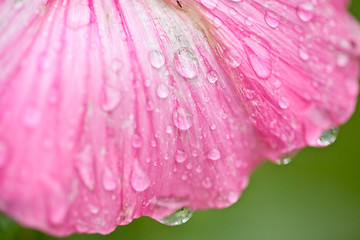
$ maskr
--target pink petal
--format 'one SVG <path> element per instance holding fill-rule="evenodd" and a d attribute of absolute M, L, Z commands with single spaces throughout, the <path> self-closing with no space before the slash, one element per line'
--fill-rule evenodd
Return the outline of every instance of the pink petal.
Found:
<path fill-rule="evenodd" d="M 340 1 L 312 1 L 312 5 L 296 0 L 288 1 L 287 5 L 268 0 L 266 6 L 260 1 L 186 0 L 181 2 L 182 9 L 173 1 L 53 1 L 45 4 L 40 1 L 0 1 L 0 92 L 0 209 L 23 224 L 59 236 L 80 232 L 110 233 L 117 225 L 130 223 L 135 217 L 148 216 L 158 220 L 185 206 L 193 209 L 220 208 L 233 204 L 246 186 L 250 172 L 266 158 L 277 159 L 289 152 L 307 145 L 317 145 L 322 132 L 347 120 L 353 111 L 358 91 L 357 77 L 360 52 L 359 27 L 343 8 L 335 8 Z"/>

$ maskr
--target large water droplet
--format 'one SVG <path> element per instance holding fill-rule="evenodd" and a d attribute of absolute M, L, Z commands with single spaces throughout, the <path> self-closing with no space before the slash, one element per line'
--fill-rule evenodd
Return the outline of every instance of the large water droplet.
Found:
<path fill-rule="evenodd" d="M 165 60 L 164 56 L 161 52 L 157 50 L 154 50 L 149 53 L 149 58 L 151 65 L 155 68 L 160 68 L 165 64 Z"/>
<path fill-rule="evenodd" d="M 109 112 L 113 110 L 119 105 L 121 97 L 120 91 L 118 89 L 108 86 L 104 86 L 103 89 L 100 100 L 100 104 L 103 110 Z"/>
<path fill-rule="evenodd" d="M 183 208 L 179 210 L 178 210 L 174 213 L 171 215 L 160 220 L 161 223 L 169 226 L 173 226 L 180 225 L 186 222 L 191 218 L 193 213 L 192 212 L 190 208 Z"/>
<path fill-rule="evenodd" d="M 214 148 L 212 149 L 208 152 L 207 157 L 211 160 L 215 161 L 220 159 L 221 158 L 221 154 L 218 148 Z"/>
<path fill-rule="evenodd" d="M 184 108 L 178 108 L 173 111 L 173 120 L 174 124 L 178 129 L 183 130 L 188 130 L 193 124 L 193 116 L 190 111 Z"/>
<path fill-rule="evenodd" d="M 318 146 L 323 147 L 329 146 L 330 144 L 334 143 L 337 137 L 339 130 L 338 128 L 333 128 L 324 132 L 321 136 L 317 142 Z"/>
<path fill-rule="evenodd" d="M 218 77 L 219 77 L 217 72 L 214 70 L 210 70 L 207 74 L 207 78 L 210 83 L 216 83 L 218 81 Z"/>
<path fill-rule="evenodd" d="M 197 76 L 198 66 L 198 62 L 196 56 L 192 51 L 192 50 L 186 47 L 184 47 L 177 50 L 174 55 L 174 64 L 179 74 L 186 78 L 193 78 Z"/>
<path fill-rule="evenodd" d="M 144 191 L 149 187 L 151 183 L 149 178 L 147 174 L 141 169 L 137 162 L 135 162 L 133 171 L 131 177 L 131 185 L 134 190 L 138 192 L 140 192 Z"/>
<path fill-rule="evenodd" d="M 113 174 L 107 167 L 104 171 L 102 179 L 103 186 L 105 190 L 110 191 L 116 190 L 115 189 L 117 184 Z"/>
<path fill-rule="evenodd" d="M 314 15 L 313 11 L 314 9 L 314 5 L 312 3 L 308 2 L 304 3 L 303 3 L 299 5 L 298 4 L 297 10 L 297 14 L 300 20 L 302 20 L 304 22 L 308 22 L 312 19 Z"/>
<path fill-rule="evenodd" d="M 175 157 L 176 161 L 179 163 L 180 163 L 184 162 L 187 158 L 188 157 L 187 153 L 183 150 L 177 150 Z"/>

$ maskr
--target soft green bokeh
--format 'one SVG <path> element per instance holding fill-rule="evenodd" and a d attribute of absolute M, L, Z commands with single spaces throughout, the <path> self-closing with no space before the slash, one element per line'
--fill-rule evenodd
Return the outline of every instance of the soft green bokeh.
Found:
<path fill-rule="evenodd" d="M 101 239 L 152 240 L 169 239 L 174 240 L 195 239 L 220 240 L 218 239 L 275 240 L 360 240 L 360 106 L 348 123 L 341 127 L 338 139 L 332 146 L 322 149 L 309 148 L 302 150 L 292 163 L 286 166 L 278 166 L 268 162 L 262 166 L 252 175 L 249 187 L 245 191 L 241 199 L 234 205 L 227 209 L 196 212 L 191 220 L 182 226 L 172 227 L 165 226 L 148 218 L 141 218 L 126 226 L 118 227 L 116 231 L 107 236 L 95 235 L 74 235 L 64 239 L 70 240 L 87 239 Z M 28 240 L 39 239 L 56 239 L 33 230 L 25 229 L 8 219 L 0 217 L 0 239 L 24 239 Z M 355 16 L 360 20 L 360 0 L 354 0 L 351 9 Z"/>

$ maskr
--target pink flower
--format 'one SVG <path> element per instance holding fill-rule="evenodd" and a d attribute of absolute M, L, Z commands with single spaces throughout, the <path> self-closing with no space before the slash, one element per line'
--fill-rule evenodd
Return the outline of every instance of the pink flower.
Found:
<path fill-rule="evenodd" d="M 321 138 L 322 133 L 345 122 L 353 112 L 358 92 L 358 62 L 360 55 L 360 27 L 346 11 L 347 0 L 131 0 L 81 0 L 77 1 L 53 0 L 46 2 L 39 0 L 0 0 L 0 210 L 24 224 L 61 237 L 75 232 L 110 233 L 118 225 L 130 223 L 135 217 L 148 216 L 160 220 L 181 208 L 201 209 L 226 207 L 234 203 L 247 185 L 249 175 L 254 168 L 266 159 L 276 161 L 291 152 L 309 145 L 322 146 L 334 140 Z M 185 221 L 189 213 L 185 211 L 182 218 L 168 224 Z"/>

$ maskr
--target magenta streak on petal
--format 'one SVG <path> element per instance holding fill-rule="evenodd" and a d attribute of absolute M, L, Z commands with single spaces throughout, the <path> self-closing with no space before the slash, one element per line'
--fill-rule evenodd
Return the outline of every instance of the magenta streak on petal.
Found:
<path fill-rule="evenodd" d="M 249 175 L 255 167 L 266 159 L 276 161 L 284 155 L 308 145 L 318 145 L 321 132 L 345 122 L 353 112 L 358 92 L 358 62 L 360 54 L 360 40 L 353 37 L 360 33 L 359 25 L 344 10 L 347 1 L 339 0 L 314 2 L 303 6 L 300 0 L 281 1 L 271 0 L 265 6 L 262 1 L 227 1 L 181 0 L 182 9 L 175 1 L 82 0 L 76 1 L 53 0 L 44 4 L 38 0 L 16 5 L 9 0 L 0 2 L 0 68 L 2 72 L 0 78 L 0 210 L 25 225 L 59 236 L 68 235 L 75 232 L 110 233 L 118 225 L 130 223 L 135 217 L 148 216 L 158 220 L 184 207 L 195 209 L 220 208 L 234 204 L 248 183 Z"/>

